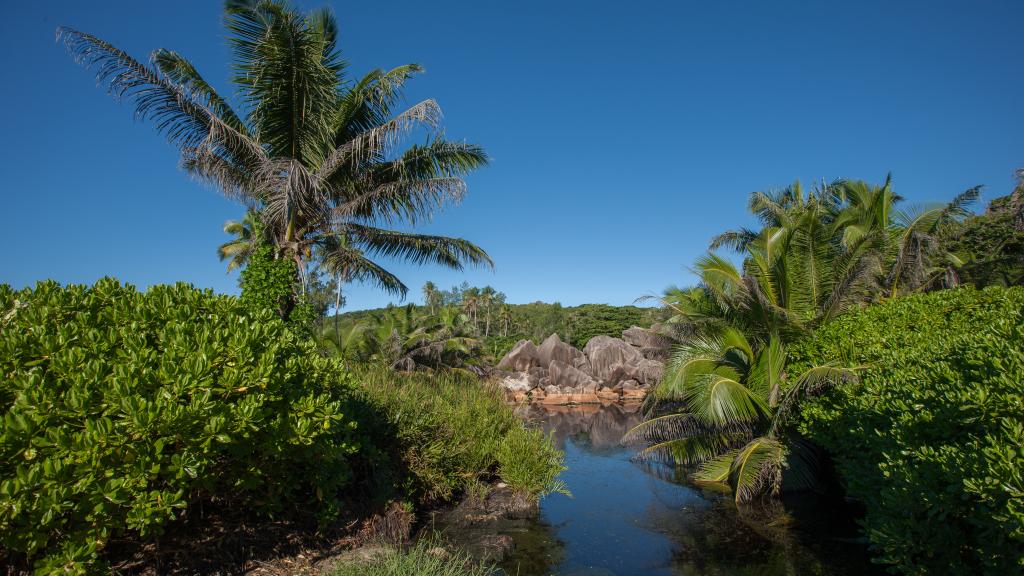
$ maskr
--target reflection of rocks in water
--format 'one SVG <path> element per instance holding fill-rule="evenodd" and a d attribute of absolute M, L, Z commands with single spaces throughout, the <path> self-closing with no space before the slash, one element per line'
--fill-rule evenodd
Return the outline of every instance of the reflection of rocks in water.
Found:
<path fill-rule="evenodd" d="M 602 405 L 596 404 L 560 406 L 525 406 L 522 412 L 529 420 L 538 424 L 547 432 L 553 433 L 556 444 L 564 450 L 566 440 L 571 438 L 578 446 L 597 452 L 621 449 L 621 439 L 627 431 L 642 421 L 639 403 L 615 404 Z"/>

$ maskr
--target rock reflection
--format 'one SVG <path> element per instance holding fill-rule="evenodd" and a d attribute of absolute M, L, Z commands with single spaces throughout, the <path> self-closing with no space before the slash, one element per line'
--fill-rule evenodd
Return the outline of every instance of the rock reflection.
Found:
<path fill-rule="evenodd" d="M 564 451 L 566 442 L 571 439 L 576 445 L 596 454 L 604 454 L 622 451 L 621 440 L 627 431 L 641 422 L 640 403 L 611 403 L 607 404 L 593 404 L 554 406 L 530 405 L 520 407 L 519 415 L 530 422 L 542 427 L 546 432 L 552 433 L 556 444 Z"/>

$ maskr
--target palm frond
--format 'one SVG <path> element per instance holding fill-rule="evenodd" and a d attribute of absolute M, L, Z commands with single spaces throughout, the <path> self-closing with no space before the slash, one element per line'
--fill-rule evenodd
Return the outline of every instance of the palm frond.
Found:
<path fill-rule="evenodd" d="M 786 450 L 781 443 L 769 437 L 760 437 L 752 440 L 738 451 L 731 464 L 727 481 L 732 488 L 737 502 L 747 502 L 763 495 L 777 495 L 781 485 L 781 470 Z"/>
<path fill-rule="evenodd" d="M 739 452 L 738 450 L 731 450 L 713 458 L 709 459 L 703 463 L 693 476 L 695 480 L 699 482 L 718 483 L 727 483 L 732 466 L 735 459 Z"/>
<path fill-rule="evenodd" d="M 56 35 L 77 63 L 88 69 L 96 69 L 97 82 L 107 85 L 108 92 L 116 99 L 132 102 L 136 118 L 153 121 L 158 131 L 183 151 L 204 148 L 216 149 L 220 154 L 229 156 L 232 161 L 244 164 L 266 157 L 258 143 L 233 128 L 182 88 L 154 69 L 140 63 L 121 50 L 95 36 L 62 26 Z"/>
<path fill-rule="evenodd" d="M 331 52 L 335 27 L 326 14 L 320 13 L 308 19 L 277 0 L 243 1 L 231 0 L 226 7 L 225 23 L 231 34 L 229 40 L 234 51 L 236 75 L 242 98 L 251 111 L 249 116 L 255 132 L 268 147 L 272 156 L 290 158 L 314 169 L 320 165 L 332 141 L 336 112 L 338 76 L 341 61 Z"/>
<path fill-rule="evenodd" d="M 352 231 L 357 242 L 369 253 L 398 259 L 417 264 L 430 263 L 439 264 L 457 270 L 462 270 L 466 264 L 493 266 L 493 262 L 483 249 L 466 240 L 441 236 L 415 234 L 377 228 L 353 223 L 345 224 L 347 230 Z"/>
<path fill-rule="evenodd" d="M 340 204 L 332 210 L 332 217 L 344 219 L 354 217 L 391 223 L 402 221 L 414 225 L 422 220 L 431 216 L 446 204 L 457 204 L 462 200 L 466 192 L 465 182 L 459 177 L 441 177 L 384 183 L 351 200 Z"/>
<path fill-rule="evenodd" d="M 242 120 L 231 107 L 199 73 L 191 62 L 176 52 L 164 49 L 157 49 L 150 57 L 157 69 L 161 72 L 172 82 L 186 89 L 192 94 L 198 98 L 218 117 L 233 129 L 246 136 L 250 136 L 248 128 Z"/>
<path fill-rule="evenodd" d="M 331 180 L 339 169 L 347 165 L 353 166 L 363 161 L 371 154 L 386 154 L 397 142 L 401 137 L 417 126 L 425 126 L 431 130 L 435 130 L 439 123 L 441 112 L 435 101 L 428 99 L 413 106 L 386 123 L 363 132 L 343 143 L 328 154 L 317 172 L 318 177 L 324 180 Z"/>
<path fill-rule="evenodd" d="M 709 244 L 709 250 L 715 250 L 725 247 L 737 252 L 744 252 L 749 244 L 757 237 L 757 233 L 747 228 L 739 228 L 741 229 L 727 231 L 712 238 Z"/>
<path fill-rule="evenodd" d="M 390 120 L 393 105 L 400 99 L 404 85 L 410 78 L 424 70 L 417 64 L 406 64 L 387 71 L 375 70 L 368 73 L 343 95 L 338 106 L 338 119 L 334 137 L 335 146 L 341 145 L 359 134 L 380 126 Z"/>
<path fill-rule="evenodd" d="M 650 445 L 638 452 L 636 458 L 643 460 L 655 460 L 671 463 L 682 466 L 690 466 L 702 463 L 715 458 L 723 452 L 730 449 L 743 440 L 739 434 L 708 434 L 699 436 L 677 437 Z"/>
<path fill-rule="evenodd" d="M 735 378 L 716 374 L 708 374 L 695 379 L 685 399 L 687 410 L 702 421 L 712 425 L 728 425 L 737 423 L 758 421 L 770 413 L 765 401 Z"/>

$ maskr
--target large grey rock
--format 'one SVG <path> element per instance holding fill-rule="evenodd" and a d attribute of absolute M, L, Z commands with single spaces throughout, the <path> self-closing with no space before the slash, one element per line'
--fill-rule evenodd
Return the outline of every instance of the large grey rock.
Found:
<path fill-rule="evenodd" d="M 574 367 L 588 374 L 592 374 L 592 367 L 589 361 L 585 355 L 581 353 L 579 356 L 574 359 L 573 364 Z"/>
<path fill-rule="evenodd" d="M 570 365 L 574 365 L 575 360 L 583 356 L 583 353 L 568 344 L 562 342 L 557 334 L 551 334 L 537 349 L 537 356 L 540 366 L 549 369 L 552 361 L 556 360 Z"/>
<path fill-rule="evenodd" d="M 607 336 L 595 336 L 588 341 L 584 349 L 584 353 L 587 357 L 592 367 L 591 373 L 594 378 L 610 386 L 621 380 L 623 375 L 632 374 L 644 359 L 637 348 L 631 346 L 620 339 Z"/>
<path fill-rule="evenodd" d="M 671 348 L 649 347 L 640 348 L 641 355 L 645 358 L 651 360 L 655 360 L 661 362 L 667 362 L 671 355 Z"/>
<path fill-rule="evenodd" d="M 538 357 L 538 350 L 531 340 L 521 340 L 502 358 L 497 367 L 502 370 L 517 371 L 526 371 L 535 366 L 540 365 Z"/>
<path fill-rule="evenodd" d="M 532 382 L 529 374 L 524 372 L 518 372 L 503 378 L 499 383 L 501 387 L 512 392 L 525 392 L 535 387 L 537 385 Z"/>
<path fill-rule="evenodd" d="M 631 379 L 627 379 L 618 384 L 618 388 L 621 390 L 634 390 L 640 387 L 639 383 L 635 380 Z"/>
<path fill-rule="evenodd" d="M 548 369 L 552 384 L 557 385 L 560 389 L 584 390 L 591 391 L 596 390 L 598 383 L 588 374 L 564 362 L 557 360 L 553 360 L 550 364 Z"/>
<path fill-rule="evenodd" d="M 531 368 L 528 372 L 528 377 L 531 387 L 536 387 L 540 384 L 541 380 L 548 376 L 548 371 L 544 368 L 538 366 Z"/>
<path fill-rule="evenodd" d="M 622 332 L 622 340 L 628 344 L 639 348 L 650 347 L 655 347 L 661 345 L 668 345 L 667 339 L 649 329 L 634 326 L 627 329 Z"/>
<path fill-rule="evenodd" d="M 650 387 L 658 384 L 664 373 L 664 363 L 655 360 L 645 359 L 639 363 L 634 373 L 636 378 L 646 386 Z"/>

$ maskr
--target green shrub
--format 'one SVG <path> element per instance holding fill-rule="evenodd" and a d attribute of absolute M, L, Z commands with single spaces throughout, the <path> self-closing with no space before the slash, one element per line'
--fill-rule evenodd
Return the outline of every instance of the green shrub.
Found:
<path fill-rule="evenodd" d="M 154 287 L 144 293 L 105 278 L 92 287 L 59 285 L 49 281 L 19 292 L 0 284 L 0 407 L 4 413 L 0 433 L 0 541 L 9 558 L 35 559 L 39 571 L 80 571 L 93 562 L 111 537 L 156 535 L 190 505 L 204 500 L 260 514 L 292 509 L 314 509 L 323 521 L 337 514 L 340 494 L 352 477 L 350 461 L 359 448 L 348 406 L 352 391 L 339 364 L 317 354 L 313 344 L 297 335 L 269 311 L 248 314 L 238 299 L 182 285 Z"/>
<path fill-rule="evenodd" d="M 883 561 L 908 574 L 1011 574 L 1024 570 L 1024 289 L 991 288 L 981 291 L 965 288 L 903 298 L 841 317 L 790 349 L 797 366 L 828 361 L 867 365 L 859 383 L 841 386 L 822 398 L 804 404 L 800 430 L 831 452 L 849 493 L 866 504 L 865 533 Z"/>
<path fill-rule="evenodd" d="M 499 475 L 513 488 L 533 497 L 560 488 L 555 479 L 562 469 L 562 455 L 544 435 L 527 431 L 505 402 L 502 391 L 490 385 L 481 385 L 475 377 L 452 373 L 421 373 L 401 374 L 381 369 L 368 369 L 357 378 L 368 403 L 384 416 L 393 429 L 396 457 L 405 468 L 403 492 L 413 498 L 429 500 L 446 500 L 459 493 L 476 488 L 481 480 L 487 480 Z"/>

